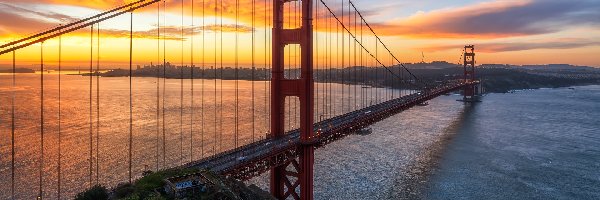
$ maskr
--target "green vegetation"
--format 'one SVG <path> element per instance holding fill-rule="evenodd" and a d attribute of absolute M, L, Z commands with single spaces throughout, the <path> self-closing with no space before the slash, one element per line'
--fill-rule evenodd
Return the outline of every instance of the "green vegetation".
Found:
<path fill-rule="evenodd" d="M 194 174 L 199 172 L 210 181 L 207 192 L 203 193 L 188 194 L 184 199 L 221 199 L 225 200 L 264 199 L 273 199 L 270 194 L 253 185 L 249 187 L 242 182 L 235 180 L 225 178 L 208 170 L 190 169 L 170 169 L 152 173 L 150 173 L 132 184 L 126 183 L 119 184 L 109 193 L 106 188 L 100 186 L 96 186 L 88 190 L 77 195 L 76 200 L 101 200 L 108 199 L 131 200 L 165 200 L 176 199 L 175 197 L 167 195 L 164 191 L 165 182 L 164 180 L 168 178 Z"/>
<path fill-rule="evenodd" d="M 195 169 L 169 169 L 153 173 L 152 173 L 136 181 L 133 185 L 125 184 L 120 187 L 115 188 L 115 196 L 119 199 L 165 199 L 160 196 L 163 195 L 159 191 L 155 191 L 155 189 L 161 189 L 164 185 L 164 179 L 171 177 L 184 175 L 199 172 L 199 170 Z"/>
<path fill-rule="evenodd" d="M 107 200 L 109 197 L 108 191 L 105 187 L 98 185 L 95 186 L 84 192 L 78 194 L 75 198 L 75 200 Z"/>

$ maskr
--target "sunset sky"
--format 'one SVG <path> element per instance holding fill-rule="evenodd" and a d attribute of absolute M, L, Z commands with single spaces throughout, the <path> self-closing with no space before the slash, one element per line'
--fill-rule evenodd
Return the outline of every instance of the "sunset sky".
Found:
<path fill-rule="evenodd" d="M 442 1 L 436 0 L 353 0 L 374 29 L 402 62 L 420 62 L 422 51 L 426 62 L 442 60 L 457 64 L 461 55 L 461 47 L 468 43 L 476 45 L 478 64 L 490 63 L 521 64 L 541 64 L 562 63 L 600 67 L 600 0 L 521 0 L 517 1 L 467 0 Z M 6 43 L 33 33 L 81 18 L 86 17 L 131 1 L 127 0 L 0 0 L 0 43 Z M 214 39 L 220 40 L 220 35 L 214 36 L 219 27 L 222 13 L 225 28 L 223 36 L 224 60 L 231 63 L 235 60 L 235 0 L 223 0 L 223 6 L 216 11 L 219 16 L 215 17 L 215 0 L 194 0 L 194 29 L 191 28 L 192 21 L 191 0 L 185 0 L 184 15 L 185 32 L 183 58 L 185 64 L 190 62 L 192 29 L 194 34 L 194 59 L 196 63 L 202 62 L 212 63 L 215 55 Z M 238 42 L 240 47 L 239 60 L 244 65 L 251 63 L 252 31 L 255 36 L 255 64 L 265 63 L 265 37 L 270 35 L 265 27 L 265 14 L 272 12 L 264 5 L 271 0 L 256 0 L 255 25 L 252 27 L 252 0 L 240 0 Z M 128 40 L 129 14 L 100 23 L 101 44 L 100 49 L 103 66 L 122 66 L 128 62 Z M 157 23 L 157 4 L 134 12 L 134 63 L 141 65 L 158 62 L 156 33 Z M 181 63 L 181 0 L 167 0 L 165 22 L 162 15 L 160 23 L 167 39 L 167 60 L 173 63 Z M 65 65 L 76 66 L 89 61 L 90 28 L 63 36 L 63 49 Z M 19 63 L 32 64 L 39 60 L 40 44 L 16 52 Z M 57 60 L 57 38 L 44 43 L 44 51 L 50 66 Z M 316 28 L 320 42 L 327 36 L 327 29 L 316 18 Z M 327 4 L 341 13 L 341 1 L 327 0 Z M 11 55 L 0 55 L 1 66 L 10 65 Z M 328 13 L 321 5 L 319 12 L 323 22 Z M 206 7 L 203 13 L 202 4 Z"/>

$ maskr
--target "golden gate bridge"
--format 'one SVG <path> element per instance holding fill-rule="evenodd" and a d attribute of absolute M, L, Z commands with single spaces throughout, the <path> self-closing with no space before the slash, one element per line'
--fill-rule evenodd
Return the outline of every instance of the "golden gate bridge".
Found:
<path fill-rule="evenodd" d="M 179 145 L 174 147 L 166 145 L 165 104 L 167 71 L 166 41 L 175 36 L 167 31 L 173 28 L 165 26 L 167 1 L 161 0 L 139 0 L 83 19 L 43 31 L 0 46 L 0 55 L 12 55 L 12 87 L 16 88 L 16 54 L 24 49 L 40 46 L 39 61 L 40 95 L 39 147 L 38 198 L 55 197 L 60 199 L 65 196 L 61 190 L 64 177 L 61 160 L 62 133 L 61 126 L 61 81 L 63 36 L 89 28 L 89 118 L 87 141 L 88 149 L 88 179 L 86 184 L 90 187 L 99 182 L 99 138 L 101 105 L 100 90 L 100 51 L 102 30 L 99 24 L 129 14 L 128 44 L 122 45 L 129 48 L 129 72 L 128 127 L 127 163 L 128 175 L 123 181 L 133 182 L 138 176 L 140 166 L 132 162 L 134 156 L 134 108 L 136 101 L 133 96 L 135 84 L 133 84 L 134 40 L 139 38 L 133 30 L 135 12 L 155 12 L 157 26 L 155 35 L 147 37 L 157 41 L 155 74 L 156 82 L 155 128 L 155 169 L 168 169 L 166 149 L 179 147 L 180 163 L 174 163 L 179 168 L 204 168 L 240 180 L 246 180 L 270 172 L 270 193 L 278 199 L 313 199 L 314 150 L 344 137 L 383 119 L 443 94 L 460 89 L 464 90 L 463 100 L 469 102 L 476 101 L 475 95 L 479 82 L 475 76 L 475 54 L 473 45 L 466 46 L 463 54 L 464 78 L 440 83 L 427 83 L 422 81 L 400 62 L 367 21 L 354 2 L 347 0 L 251 0 L 251 46 L 241 45 L 240 34 L 245 27 L 240 20 L 241 0 L 230 1 L 216 0 L 208 1 L 190 0 L 187 7 L 184 0 L 180 2 L 182 22 L 179 28 L 182 54 L 185 50 L 184 45 L 189 42 L 190 62 L 181 57 L 179 71 L 180 86 L 179 105 Z M 45 53 L 44 43 L 51 40 L 58 40 L 58 57 L 58 113 L 45 112 L 46 103 L 44 85 Z M 47 135 L 45 115 L 58 115 L 58 142 L 57 179 L 48 181 L 44 179 L 44 164 L 51 161 L 45 159 L 44 140 Z M 223 70 L 231 65 L 234 71 L 234 100 L 232 124 L 223 124 Z M 251 69 L 251 119 L 241 119 L 240 93 L 239 72 L 244 69 Z M 15 97 L 14 90 L 12 95 L 10 155 L 11 181 L 10 198 L 16 198 L 15 165 L 16 160 L 15 137 Z M 233 146 L 223 148 L 223 126 L 232 126 Z M 189 112 L 190 130 L 184 130 L 184 101 L 189 101 L 192 106 Z M 184 161 L 184 134 L 189 134 L 189 161 Z M 233 48 L 227 51 L 224 42 L 224 34 L 233 34 Z M 270 130 L 257 140 L 256 128 L 260 122 Z M 203 18 L 199 29 L 194 21 L 194 9 L 201 10 Z M 190 9 L 192 17 L 191 26 L 184 25 L 184 9 Z M 249 51 L 251 55 L 251 64 L 245 67 L 239 58 Z M 264 78 L 264 99 L 255 96 L 255 91 Z M 184 78 L 191 81 L 189 99 L 184 98 Z M 255 31 L 264 27 L 264 44 L 259 44 Z M 235 17 L 234 27 L 223 23 L 224 14 Z M 196 31 L 202 34 L 200 51 L 195 51 Z M 341 100 L 336 97 L 332 84 L 341 84 Z M 251 141 L 244 140 L 239 136 L 245 131 L 252 132 Z M 367 76 L 367 68 L 379 69 L 374 77 Z M 252 130 L 241 130 L 241 123 L 252 123 Z M 57 184 L 56 191 L 45 190 L 45 184 Z M 204 86 L 211 80 L 214 84 L 213 91 L 206 91 Z M 194 79 L 202 80 L 202 88 L 194 88 Z M 199 113 L 193 108 L 200 103 L 200 121 L 193 117 Z M 257 101 L 264 101 L 266 105 L 262 110 L 256 108 Z M 378 87 L 392 87 L 383 94 L 376 91 Z M 389 85 L 377 81 L 388 79 L 396 80 Z M 264 122 L 256 117 L 256 113 L 265 113 Z M 207 24 L 207 14 L 215 19 L 212 24 Z M 215 123 L 211 130 L 204 130 L 207 123 Z M 234 54 L 232 59 L 223 55 L 224 51 Z M 214 113 L 207 113 L 206 107 L 214 107 Z M 194 143 L 199 134 L 201 138 L 200 144 Z M 259 52 L 256 47 L 262 45 L 264 52 Z M 213 153 L 207 155 L 204 149 L 211 149 Z M 198 148 L 202 149 L 199 156 L 194 154 Z M 194 126 L 200 126 L 201 132 L 195 131 Z M 191 74 L 184 76 L 186 67 Z M 156 11 L 151 11 L 151 6 L 156 6 Z M 224 33 L 231 28 L 234 33 Z M 205 102 L 205 97 L 215 99 Z M 194 57 L 201 57 L 199 63 Z"/>

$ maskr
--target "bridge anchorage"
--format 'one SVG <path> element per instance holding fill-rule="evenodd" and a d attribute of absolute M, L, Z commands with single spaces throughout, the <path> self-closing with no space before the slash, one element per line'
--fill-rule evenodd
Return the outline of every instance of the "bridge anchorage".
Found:
<path fill-rule="evenodd" d="M 463 81 L 466 83 L 475 83 L 473 84 L 466 84 L 463 90 L 463 99 L 458 101 L 469 102 L 480 102 L 480 93 L 479 91 L 481 87 L 480 80 L 476 79 L 475 70 L 475 49 L 474 45 L 467 45 L 464 47 L 463 62 L 464 77 Z"/>

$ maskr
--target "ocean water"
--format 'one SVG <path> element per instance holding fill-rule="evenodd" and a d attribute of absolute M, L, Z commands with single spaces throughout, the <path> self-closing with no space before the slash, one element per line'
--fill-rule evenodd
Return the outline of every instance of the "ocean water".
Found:
<path fill-rule="evenodd" d="M 465 105 L 457 100 L 463 96 L 441 96 L 429 101 L 429 106 L 417 106 L 390 117 L 372 125 L 372 133 L 364 136 L 358 135 L 351 135 L 328 145 L 315 151 L 314 192 L 315 199 L 337 199 L 341 200 L 352 199 L 395 199 L 402 197 L 396 193 L 404 192 L 398 190 L 404 187 L 406 177 L 415 176 L 410 170 L 416 165 L 427 165 L 420 160 L 428 160 L 432 156 L 428 152 L 432 146 L 438 145 L 440 140 L 454 134 L 453 128 L 464 114 Z M 269 174 L 262 175 L 247 182 L 256 185 L 268 191 Z"/>
<path fill-rule="evenodd" d="M 581 86 L 573 90 L 567 88 L 530 90 L 507 94 L 491 94 L 486 96 L 482 102 L 472 107 L 464 117 L 461 124 L 456 130 L 456 136 L 443 154 L 439 167 L 429 181 L 424 193 L 425 199 L 600 199 L 600 86 Z"/>
<path fill-rule="evenodd" d="M 157 78 L 133 78 L 132 173 L 134 178 L 140 177 L 143 171 L 174 167 L 210 155 L 235 148 L 234 138 L 238 137 L 238 146 L 263 138 L 268 133 L 269 121 L 269 82 L 205 80 L 195 79 L 194 84 L 193 106 L 191 80 L 159 79 L 159 96 L 157 100 Z M 100 113 L 97 112 L 96 77 L 92 79 L 91 114 L 90 120 L 90 78 L 77 75 L 62 75 L 61 90 L 61 153 L 62 157 L 61 172 L 61 196 L 68 198 L 96 183 L 111 186 L 128 181 L 129 101 L 129 79 L 125 77 L 100 77 Z M 15 198 L 20 199 L 33 199 L 38 195 L 41 166 L 42 190 L 44 198 L 57 199 L 58 179 L 58 73 L 44 74 L 44 126 L 43 143 L 44 157 L 42 162 L 41 151 L 42 138 L 41 129 L 40 74 L 17 74 L 16 87 L 12 86 L 12 74 L 0 74 L 0 199 L 10 198 L 12 180 L 11 153 L 11 121 L 12 97 L 15 96 Z M 382 88 L 367 88 L 336 84 L 316 84 L 315 120 L 325 119 L 382 101 L 387 97 L 397 96 L 409 92 Z M 299 121 L 299 102 L 291 97 L 286 102 L 287 111 L 285 125 L 287 130 L 298 128 Z M 355 97 L 359 98 L 364 95 L 366 101 L 354 101 Z M 236 96 L 236 84 L 239 89 Z"/>
<path fill-rule="evenodd" d="M 441 96 L 430 101 L 429 106 L 415 107 L 373 125 L 373 133 L 365 136 L 353 135 L 315 151 L 315 199 L 396 199 L 406 197 L 405 193 L 415 193 L 429 199 L 598 199 L 600 157 L 599 114 L 600 86 L 587 86 L 574 89 L 547 89 L 517 92 L 512 94 L 491 94 L 485 97 L 483 102 L 471 107 L 455 100 L 461 96 Z M 189 80 L 184 80 L 183 108 L 180 104 L 181 80 L 169 79 L 163 94 L 162 83 L 166 80 L 160 79 L 159 124 L 156 123 L 156 78 L 134 78 L 133 139 L 133 177 L 139 177 L 143 170 L 170 167 L 235 147 L 233 140 L 236 127 L 226 125 L 235 123 L 235 81 L 194 80 L 194 105 L 191 105 L 191 89 Z M 10 160 L 11 97 L 14 92 L 16 98 L 15 143 L 16 156 L 15 185 L 17 199 L 32 199 L 37 197 L 40 160 L 40 127 L 39 74 L 17 74 L 17 88 L 12 88 L 11 77 L 0 73 L 0 199 L 10 198 L 11 173 Z M 98 183 L 111 186 L 127 180 L 127 148 L 129 128 L 129 78 L 100 78 L 100 124 L 98 146 L 96 146 L 96 93 L 93 94 L 92 137 L 92 184 L 96 183 L 96 161 L 98 161 Z M 90 141 L 89 104 L 89 77 L 64 75 L 62 85 L 62 197 L 70 197 L 89 186 Z M 254 92 L 251 82 L 238 81 L 238 130 L 240 145 L 263 138 L 268 128 L 268 111 L 265 105 L 268 95 L 268 82 L 254 82 Z M 57 194 L 58 123 L 57 92 L 57 74 L 47 74 L 45 78 L 45 110 L 44 159 L 42 173 L 44 198 L 55 199 Z M 351 86 L 317 84 L 317 118 L 326 118 L 379 101 L 383 96 L 390 95 L 392 90 Z M 248 182 L 268 189 L 268 178 L 265 174 Z M 291 110 L 287 129 L 297 127 L 294 119 L 294 104 L 291 100 L 287 106 Z M 368 95 L 368 102 L 353 102 L 347 97 Z M 165 96 L 165 121 L 162 120 L 162 96 Z M 166 148 L 162 146 L 163 122 Z M 439 169 L 434 165 L 441 155 Z M 331 96 L 321 95 L 328 89 Z M 205 98 L 200 94 L 203 87 L 205 92 Z M 255 106 L 254 115 L 251 109 L 253 102 Z"/>
<path fill-rule="evenodd" d="M 583 86 L 571 90 L 566 88 L 530 90 L 507 94 L 490 94 L 484 97 L 482 102 L 472 106 L 455 101 L 462 96 L 441 96 L 430 101 L 430 105 L 425 107 L 415 107 L 373 125 L 373 134 L 366 136 L 354 135 L 315 151 L 315 199 L 600 199 L 600 86 Z M 267 189 L 268 176 L 264 175 L 250 182 Z"/>

